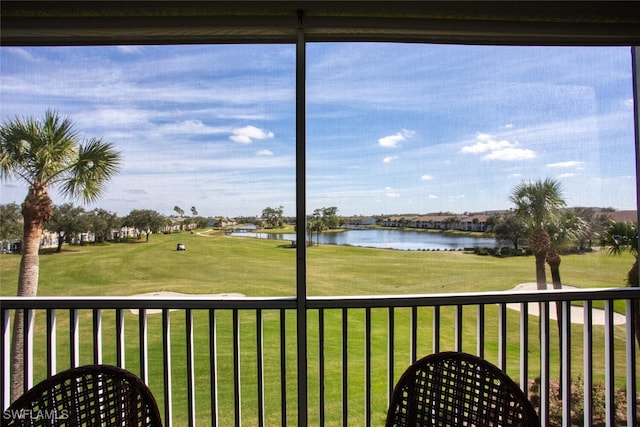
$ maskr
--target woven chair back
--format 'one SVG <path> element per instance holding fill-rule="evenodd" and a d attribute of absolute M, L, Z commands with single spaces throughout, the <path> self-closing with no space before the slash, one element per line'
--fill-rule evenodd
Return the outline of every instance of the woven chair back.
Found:
<path fill-rule="evenodd" d="M 520 426 L 524 427 L 539 426 L 539 420 L 535 410 L 520 388 L 500 369 L 486 360 L 469 354 L 457 352 L 443 352 L 429 355 L 410 366 L 401 377 L 393 391 L 386 424 L 387 427 L 417 426 Z"/>
<path fill-rule="evenodd" d="M 162 422 L 156 402 L 148 387 L 141 379 L 130 372 L 114 366 L 106 365 L 88 365 L 67 370 L 46 379 L 29 390 L 3 412 L 2 425 L 7 427 L 22 426 L 59 426 L 108 427 L 113 426 L 124 427 L 162 427 Z"/>

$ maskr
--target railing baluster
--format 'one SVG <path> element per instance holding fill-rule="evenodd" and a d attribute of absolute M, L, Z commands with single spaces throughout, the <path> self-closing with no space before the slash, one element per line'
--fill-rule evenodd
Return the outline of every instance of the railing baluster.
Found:
<path fill-rule="evenodd" d="M 636 394 L 637 381 L 636 376 L 636 355 L 635 351 L 636 345 L 636 333 L 639 332 L 635 330 L 635 317 L 639 313 L 633 308 L 637 308 L 640 301 L 636 300 L 626 300 L 626 365 L 632 370 L 631 374 L 626 374 L 627 420 L 627 424 L 633 426 L 638 425 L 637 413 L 636 409 L 638 404 Z"/>
<path fill-rule="evenodd" d="M 440 333 L 441 311 L 440 307 L 441 306 L 437 305 L 433 307 L 433 328 L 432 349 L 432 353 L 436 353 L 440 351 Z"/>
<path fill-rule="evenodd" d="M 367 307 L 365 310 L 365 350 L 364 348 L 365 356 L 364 368 L 365 374 L 364 385 L 365 407 L 365 426 L 371 426 L 371 308 Z"/>
<path fill-rule="evenodd" d="M 71 309 L 69 314 L 70 330 L 70 367 L 73 368 L 79 366 L 79 315 L 77 309 Z"/>
<path fill-rule="evenodd" d="M 584 365 L 583 369 L 584 383 L 583 387 L 584 391 L 584 417 L 585 427 L 590 427 L 593 416 L 593 309 L 591 300 L 584 301 L 584 318 L 583 327 Z"/>
<path fill-rule="evenodd" d="M 499 330 L 498 353 L 498 367 L 506 372 L 507 350 L 507 326 L 506 305 L 507 304 L 503 303 L 499 305 L 499 309 L 498 326 Z"/>
<path fill-rule="evenodd" d="M 562 333 L 561 352 L 562 358 L 561 362 L 562 370 L 562 376 L 561 380 L 562 388 L 562 399 L 563 427 L 569 427 L 571 424 L 571 340 L 571 305 L 570 301 L 562 301 L 561 311 L 562 315 Z"/>
<path fill-rule="evenodd" d="M 56 309 L 46 309 L 47 317 L 47 354 L 47 376 L 49 377 L 57 373 L 57 348 L 56 344 L 57 338 L 57 334 Z"/>
<path fill-rule="evenodd" d="M 539 333 L 540 347 L 540 369 L 541 373 L 540 378 L 540 418 L 542 427 L 549 427 L 549 415 L 550 369 L 549 352 L 550 348 L 549 335 L 549 302 L 540 302 L 540 329 Z"/>
<path fill-rule="evenodd" d="M 479 304 L 477 308 L 477 318 L 476 339 L 477 343 L 476 348 L 476 352 L 479 358 L 484 358 L 484 353 L 485 341 L 484 337 L 485 333 L 485 304 Z"/>
<path fill-rule="evenodd" d="M 287 359 L 286 322 L 286 311 L 282 308 L 280 311 L 280 357 L 281 379 L 281 427 L 287 427 Z"/>
<path fill-rule="evenodd" d="M 171 349 L 170 310 L 165 307 L 162 311 L 162 326 L 163 348 L 163 363 L 164 385 L 164 406 L 165 418 L 164 423 L 165 427 L 172 427 L 172 386 Z"/>
<path fill-rule="evenodd" d="M 413 364 L 417 359 L 418 323 L 418 310 L 417 306 L 411 306 L 410 327 L 411 334 L 410 341 L 410 364 Z"/>
<path fill-rule="evenodd" d="M 528 368 L 529 370 L 528 351 L 528 339 L 529 333 L 528 320 L 528 303 L 521 303 L 520 306 L 520 387 L 527 397 L 529 396 L 529 389 L 528 385 L 529 381 Z"/>
<path fill-rule="evenodd" d="M 186 343 L 186 365 L 187 383 L 187 402 L 188 408 L 187 413 L 189 426 L 195 426 L 195 421 L 196 408 L 195 401 L 195 383 L 194 352 L 193 327 L 193 313 L 191 309 L 187 308 L 185 311 Z"/>
<path fill-rule="evenodd" d="M 102 349 L 102 310 L 95 307 L 92 311 L 92 315 L 93 325 L 92 329 L 93 345 L 93 364 L 101 364 L 103 356 Z"/>
<path fill-rule="evenodd" d="M 388 369 L 387 367 L 388 377 L 388 385 L 387 387 L 388 391 L 387 408 L 391 400 L 391 396 L 393 392 L 395 384 L 394 366 L 395 360 L 394 353 L 395 355 L 395 311 L 394 307 L 388 307 L 388 321 L 387 334 L 388 338 L 387 351 Z"/>
<path fill-rule="evenodd" d="M 235 423 L 236 427 L 241 427 L 241 391 L 240 352 L 240 326 L 239 313 L 237 309 L 234 309 L 232 317 L 233 321 L 233 356 L 234 378 L 234 407 Z"/>
<path fill-rule="evenodd" d="M 462 352 L 462 337 L 463 333 L 462 332 L 463 323 L 462 314 L 463 316 L 462 310 L 463 310 L 461 305 L 455 305 L 455 322 L 454 326 L 455 334 L 455 351 Z"/>
<path fill-rule="evenodd" d="M 138 324 L 139 342 L 140 376 L 144 382 L 148 384 L 149 377 L 148 366 L 148 322 L 147 313 L 146 309 L 138 309 Z"/>
<path fill-rule="evenodd" d="M 319 309 L 318 312 L 318 365 L 318 376 L 319 418 L 319 425 L 323 426 L 325 423 L 325 356 L 324 349 L 325 345 L 324 338 L 325 340 L 324 319 L 324 309 Z"/>
<path fill-rule="evenodd" d="M 348 309 L 344 308 L 342 310 L 342 421 L 343 427 L 348 427 L 348 351 Z"/>
<path fill-rule="evenodd" d="M 613 427 L 615 424 L 615 398 L 614 394 L 615 388 L 614 365 L 615 362 L 614 347 L 613 300 L 605 300 L 605 396 L 605 407 L 606 417 L 605 422 L 607 427 Z"/>
<path fill-rule="evenodd" d="M 256 309 L 256 334 L 257 340 L 256 344 L 257 358 L 257 382 L 258 404 L 258 424 L 260 427 L 264 426 L 265 422 L 264 374 L 264 356 L 263 327 L 263 314 L 261 309 Z"/>
<path fill-rule="evenodd" d="M 33 385 L 33 344 L 35 311 L 31 309 L 27 309 L 24 318 L 24 331 L 26 335 L 24 342 L 25 347 L 24 354 L 25 365 L 24 374 L 25 386 L 24 390 L 29 390 Z"/>
<path fill-rule="evenodd" d="M 218 416 L 219 412 L 218 403 L 218 384 L 217 361 L 217 326 L 216 313 L 215 309 L 209 309 L 209 342 L 210 384 L 211 406 L 211 423 L 212 427 L 217 427 L 219 424 Z"/>
<path fill-rule="evenodd" d="M 122 368 L 126 368 L 125 363 L 125 343 L 124 320 L 124 311 L 121 309 L 116 309 L 115 313 L 116 317 L 116 352 L 117 366 Z"/>

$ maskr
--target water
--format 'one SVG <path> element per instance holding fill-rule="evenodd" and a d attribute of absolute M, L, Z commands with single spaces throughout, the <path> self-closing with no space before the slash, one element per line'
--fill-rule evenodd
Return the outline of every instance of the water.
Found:
<path fill-rule="evenodd" d="M 494 238 L 462 236 L 438 233 L 398 230 L 374 229 L 364 229 L 362 230 L 351 230 L 334 233 L 321 233 L 319 237 L 314 233 L 313 238 L 314 243 L 318 240 L 320 244 L 330 244 L 405 250 L 457 250 L 469 247 L 495 247 L 497 242 Z M 279 234 L 244 232 L 242 233 L 231 233 L 232 236 L 254 237 L 267 239 L 292 241 L 296 240 L 296 234 Z"/>

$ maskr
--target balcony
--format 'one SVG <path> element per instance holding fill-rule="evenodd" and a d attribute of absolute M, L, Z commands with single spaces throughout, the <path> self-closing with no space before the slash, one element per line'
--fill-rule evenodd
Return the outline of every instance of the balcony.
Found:
<path fill-rule="evenodd" d="M 542 425 L 594 425 L 597 418 L 604 418 L 605 425 L 637 425 L 638 361 L 632 305 L 640 299 L 640 288 L 505 292 L 395 296 L 279 298 L 179 298 L 68 297 L 6 298 L 2 299 L 3 339 L 0 343 L 3 409 L 9 405 L 11 323 L 13 309 L 25 309 L 25 387 L 29 387 L 49 375 L 79 364 L 106 363 L 121 366 L 139 375 L 148 383 L 158 401 L 166 426 L 199 425 L 353 425 L 383 426 L 389 397 L 396 381 L 409 364 L 428 353 L 449 350 L 463 351 L 484 357 L 505 370 L 524 389 L 541 414 Z M 571 397 L 571 385 L 582 392 Z"/>

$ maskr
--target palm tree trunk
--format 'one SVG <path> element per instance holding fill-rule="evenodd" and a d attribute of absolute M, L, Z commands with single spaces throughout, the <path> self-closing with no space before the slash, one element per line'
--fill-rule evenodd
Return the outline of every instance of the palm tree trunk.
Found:
<path fill-rule="evenodd" d="M 24 220 L 22 256 L 20 266 L 17 296 L 22 297 L 32 297 L 37 295 L 37 291 L 39 276 L 39 250 L 42 233 L 46 223 L 52 216 L 52 202 L 45 188 L 41 187 L 31 187 L 22 206 L 22 212 Z M 23 310 L 17 310 L 14 318 L 11 354 L 11 400 L 13 401 L 23 394 L 24 364 L 24 314 Z"/>
<path fill-rule="evenodd" d="M 39 256 L 38 254 L 42 229 L 34 227 L 27 231 L 27 226 L 25 223 L 25 238 L 23 242 L 23 253 L 20 266 L 18 296 L 29 297 L 36 296 L 39 274 Z M 11 400 L 12 402 L 22 395 L 24 391 L 23 385 L 24 369 L 24 352 L 23 352 L 25 340 L 24 327 L 24 310 L 16 310 L 14 319 L 12 339 L 11 376 Z"/>
<path fill-rule="evenodd" d="M 562 289 L 560 274 L 561 257 L 552 246 L 547 255 L 546 261 L 550 268 L 552 279 L 553 288 L 556 290 Z M 563 351 L 563 328 L 562 326 L 563 318 L 561 306 L 557 300 L 555 303 L 556 309 L 558 333 L 559 345 L 559 373 L 560 379 L 558 392 L 560 396 L 562 392 L 562 381 L 563 371 L 562 367 Z"/>

